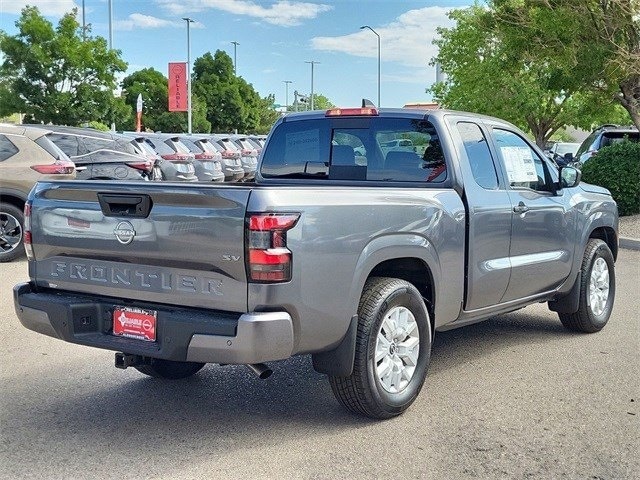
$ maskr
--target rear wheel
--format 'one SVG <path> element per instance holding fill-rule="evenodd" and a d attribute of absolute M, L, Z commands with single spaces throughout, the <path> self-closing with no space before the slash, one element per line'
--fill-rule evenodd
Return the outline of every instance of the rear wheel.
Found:
<path fill-rule="evenodd" d="M 368 279 L 361 298 L 358 314 L 359 319 L 353 373 L 348 377 L 329 376 L 329 380 L 335 396 L 348 410 L 378 419 L 390 418 L 401 414 L 413 403 L 424 383 L 431 350 L 431 331 L 428 312 L 419 291 L 411 284 L 403 280 L 382 277 Z"/>
<path fill-rule="evenodd" d="M 189 362 L 182 362 L 158 359 L 151 359 L 151 363 L 147 365 L 136 366 L 135 368 L 142 373 L 155 378 L 172 379 L 179 379 L 188 377 L 193 375 L 203 368 L 205 364 L 203 363 Z"/>
<path fill-rule="evenodd" d="M 9 262 L 23 255 L 24 254 L 23 241 L 23 234 L 24 216 L 22 211 L 14 205 L 6 203 L 0 203 L 0 262 Z"/>
<path fill-rule="evenodd" d="M 569 330 L 587 333 L 593 333 L 601 330 L 607 323 L 612 311 L 615 294 L 615 275 L 613 255 L 606 243 L 598 239 L 590 239 L 585 250 L 581 267 L 581 278 L 579 304 L 579 308 L 577 312 L 569 314 L 565 313 L 559 313 L 559 317 L 563 325 Z"/>

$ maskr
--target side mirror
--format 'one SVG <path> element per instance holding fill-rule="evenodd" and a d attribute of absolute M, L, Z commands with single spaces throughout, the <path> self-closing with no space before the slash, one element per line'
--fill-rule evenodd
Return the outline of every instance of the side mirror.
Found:
<path fill-rule="evenodd" d="M 572 188 L 576 186 L 580 183 L 581 179 L 581 171 L 573 167 L 565 166 L 560 168 L 559 174 L 560 178 L 560 188 Z"/>

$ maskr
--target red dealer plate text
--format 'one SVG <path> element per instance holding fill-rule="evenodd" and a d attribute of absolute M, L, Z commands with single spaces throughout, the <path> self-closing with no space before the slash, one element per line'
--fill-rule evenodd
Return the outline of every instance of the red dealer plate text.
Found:
<path fill-rule="evenodd" d="M 129 307 L 115 307 L 113 315 L 113 331 L 114 335 L 127 337 L 152 342 L 156 341 L 156 328 L 157 312 L 153 310 L 147 310 Z"/>

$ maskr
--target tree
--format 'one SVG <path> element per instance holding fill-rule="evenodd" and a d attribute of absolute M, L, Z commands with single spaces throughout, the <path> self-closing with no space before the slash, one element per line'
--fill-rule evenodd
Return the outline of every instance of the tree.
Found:
<path fill-rule="evenodd" d="M 110 123 L 115 101 L 113 90 L 116 86 L 115 75 L 126 70 L 126 64 L 120 57 L 120 51 L 109 50 L 104 38 L 87 36 L 83 42 L 80 26 L 76 19 L 77 10 L 63 16 L 55 29 L 51 23 L 42 16 L 36 7 L 26 6 L 16 24 L 19 33 L 14 36 L 3 34 L 0 38 L 0 49 L 4 52 L 5 60 L 0 69 L 1 78 L 0 93 L 3 114 L 9 111 L 25 113 L 27 122 L 77 125 L 91 121 Z"/>
<path fill-rule="evenodd" d="M 313 94 L 314 104 L 314 109 L 319 110 L 325 110 L 330 109 L 336 106 L 324 95 L 315 93 Z M 304 104 L 300 103 L 298 105 L 298 111 L 303 111 L 310 108 L 310 95 L 309 95 L 307 103 Z M 292 112 L 296 111 L 296 105 L 289 105 L 288 111 Z"/>
<path fill-rule="evenodd" d="M 233 63 L 230 57 L 224 52 L 218 50 L 213 56 L 209 51 L 195 60 L 193 72 L 193 90 L 206 104 L 206 118 L 211 124 L 213 131 L 226 132 L 235 130 L 246 132 L 266 133 L 277 118 L 278 114 L 273 109 L 273 96 L 262 98 L 255 90 L 252 85 L 234 74 Z"/>
<path fill-rule="evenodd" d="M 613 111 L 611 103 L 587 81 L 572 73 L 560 56 L 549 55 L 543 59 L 530 54 L 531 38 L 527 37 L 515 22 L 504 21 L 503 11 L 490 4 L 488 8 L 477 6 L 462 10 L 453 11 L 449 16 L 458 23 L 452 28 L 439 30 L 440 38 L 435 42 L 440 50 L 434 61 L 439 63 L 447 76 L 447 80 L 432 87 L 431 91 L 438 102 L 447 107 L 493 115 L 507 120 L 532 133 L 538 146 L 543 147 L 554 132 L 568 124 L 589 129 L 592 124 Z M 536 10 L 522 7 L 520 13 L 541 29 L 560 28 L 553 16 L 539 17 Z M 505 1 L 502 5 L 512 7 L 516 3 Z"/>
<path fill-rule="evenodd" d="M 635 125 L 640 129 L 640 0 L 529 0 L 517 2 L 510 0 L 494 0 L 500 20 L 512 26 L 528 44 L 527 54 L 541 62 L 551 57 L 561 58 L 567 68 L 567 75 L 577 78 L 600 92 L 604 98 L 614 100 L 626 109 Z"/>

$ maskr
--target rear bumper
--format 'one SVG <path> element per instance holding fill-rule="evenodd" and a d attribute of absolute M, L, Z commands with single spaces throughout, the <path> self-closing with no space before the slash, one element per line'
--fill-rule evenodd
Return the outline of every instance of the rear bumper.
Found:
<path fill-rule="evenodd" d="M 31 282 L 14 286 L 14 302 L 16 313 L 23 326 L 36 332 L 73 343 L 148 357 L 179 361 L 238 364 L 258 363 L 289 358 L 295 346 L 291 316 L 285 312 L 258 312 L 241 314 L 126 301 L 116 299 L 48 290 L 36 290 Z M 114 306 L 125 305 L 157 310 L 157 342 L 149 342 L 112 335 Z"/>

